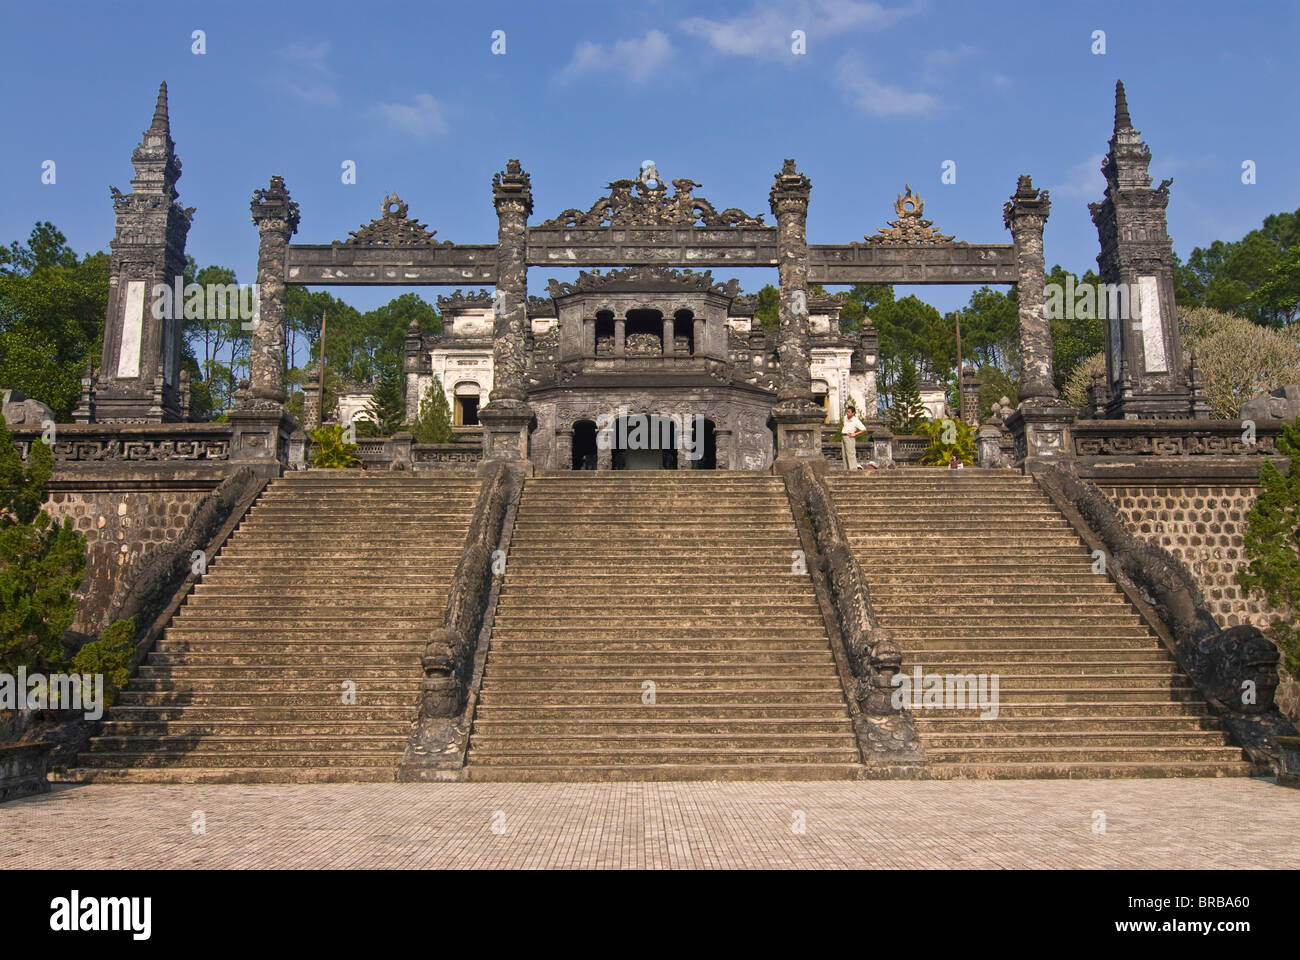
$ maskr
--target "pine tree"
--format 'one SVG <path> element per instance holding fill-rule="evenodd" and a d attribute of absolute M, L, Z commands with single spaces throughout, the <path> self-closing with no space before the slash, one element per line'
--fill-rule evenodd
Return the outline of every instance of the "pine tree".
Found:
<path fill-rule="evenodd" d="M 927 411 L 920 398 L 918 380 L 918 371 L 912 360 L 905 359 L 894 387 L 893 403 L 890 409 L 890 428 L 896 434 L 915 434 L 927 418 Z"/>
<path fill-rule="evenodd" d="M 419 414 L 410 428 L 417 443 L 450 443 L 453 438 L 450 410 L 439 378 L 434 377 L 420 403 Z"/>
<path fill-rule="evenodd" d="M 1284 427 L 1277 441 L 1278 454 L 1289 457 L 1292 465 L 1289 475 L 1284 475 L 1267 459 L 1261 469 L 1261 491 L 1248 515 L 1244 546 L 1249 563 L 1235 575 L 1239 584 L 1245 590 L 1262 589 L 1270 605 L 1283 615 L 1269 631 L 1270 637 L 1286 655 L 1289 670 L 1300 671 L 1300 634 L 1294 624 L 1300 609 L 1300 470 L 1294 466 L 1300 463 L 1300 421 Z"/>
<path fill-rule="evenodd" d="M 0 669 L 11 674 L 20 666 L 48 671 L 63 664 L 62 634 L 72 623 L 76 600 L 73 592 L 79 586 L 86 563 L 85 539 L 73 529 L 70 517 L 59 523 L 41 508 L 53 467 L 53 457 L 48 444 L 34 440 L 25 466 L 5 422 L 0 417 Z"/>
<path fill-rule="evenodd" d="M 405 403 L 400 363 L 392 358 L 384 358 L 379 361 L 379 376 L 366 410 L 380 436 L 390 436 L 400 429 L 405 419 Z"/>

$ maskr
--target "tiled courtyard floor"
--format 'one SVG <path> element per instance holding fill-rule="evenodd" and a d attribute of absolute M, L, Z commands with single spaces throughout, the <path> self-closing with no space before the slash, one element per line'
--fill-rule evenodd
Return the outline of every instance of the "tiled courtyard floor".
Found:
<path fill-rule="evenodd" d="M 444 784 L 193 786 L 120 785 L 58 786 L 50 794 L 0 805 L 0 868 L 357 868 L 361 867 L 468 868 L 719 868 L 956 867 L 989 868 L 1300 868 L 1300 792 L 1245 778 L 1184 780 L 757 783 Z M 193 830 L 201 815 L 206 832 Z"/>

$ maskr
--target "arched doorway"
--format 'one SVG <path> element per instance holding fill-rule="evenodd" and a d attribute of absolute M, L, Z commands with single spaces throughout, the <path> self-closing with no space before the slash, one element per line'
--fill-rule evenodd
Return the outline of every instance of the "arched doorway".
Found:
<path fill-rule="evenodd" d="M 696 445 L 693 452 L 698 454 L 697 458 L 691 462 L 691 469 L 712 470 L 717 470 L 717 456 L 716 425 L 714 421 L 707 418 L 701 421 L 695 420 L 692 429 L 693 434 L 696 428 L 700 428 L 700 436 L 692 438 Z"/>
<path fill-rule="evenodd" d="M 594 421 L 588 420 L 580 420 L 573 424 L 572 455 L 571 469 L 576 470 L 595 470 L 597 466 L 597 452 L 596 425 Z"/>
<path fill-rule="evenodd" d="M 611 468 L 617 470 L 652 470 L 677 468 L 677 427 L 672 418 L 648 414 L 633 414 L 615 421 L 611 441 Z"/>

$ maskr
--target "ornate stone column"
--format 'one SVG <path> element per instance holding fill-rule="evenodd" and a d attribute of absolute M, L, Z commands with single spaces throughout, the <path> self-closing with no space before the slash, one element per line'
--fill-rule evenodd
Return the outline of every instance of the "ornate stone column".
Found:
<path fill-rule="evenodd" d="M 563 470 L 571 470 L 573 454 L 573 429 L 557 428 L 555 432 L 555 455 L 556 459 L 553 468 Z"/>
<path fill-rule="evenodd" d="M 1019 308 L 1020 342 L 1024 372 L 1020 396 L 1022 400 L 1056 398 L 1052 360 L 1052 343 L 1045 298 L 1045 261 L 1043 245 L 1044 226 L 1050 212 L 1049 191 L 1034 189 L 1029 175 L 1021 175 L 1016 192 L 1004 206 L 1004 224 L 1012 233 L 1015 246 Z"/>
<path fill-rule="evenodd" d="M 701 356 L 708 355 L 705 344 L 706 332 L 706 319 L 702 317 L 695 317 L 693 321 L 693 335 L 692 356 Z"/>
<path fill-rule="evenodd" d="M 595 327 L 596 321 L 594 317 L 583 318 L 583 357 L 590 360 L 596 356 L 596 340 Z"/>
<path fill-rule="evenodd" d="M 626 355 L 626 318 L 623 316 L 617 316 L 614 321 L 614 357 L 623 359 Z"/>
<path fill-rule="evenodd" d="M 285 359 L 284 346 L 284 324 L 287 246 L 299 223 L 298 204 L 291 199 L 282 177 L 272 176 L 268 188 L 255 191 L 251 205 L 251 217 L 259 232 L 258 278 L 258 318 L 253 328 L 250 349 L 249 406 L 281 405 L 286 398 L 284 386 Z"/>
<path fill-rule="evenodd" d="M 493 386 L 488 403 L 478 414 L 484 429 L 484 459 L 528 460 L 528 430 L 533 414 L 526 401 L 525 373 L 526 357 L 527 291 L 526 287 L 527 219 L 532 210 L 530 178 L 517 159 L 509 159 L 505 170 L 494 175 L 492 184 L 494 204 L 498 215 L 498 271 L 494 312 Z"/>
<path fill-rule="evenodd" d="M 1036 472 L 1070 452 L 1069 428 L 1077 415 L 1073 408 L 1059 401 L 1054 382 L 1051 332 L 1046 308 L 1043 230 L 1050 211 L 1048 192 L 1034 188 L 1028 174 L 1019 177 L 1017 191 L 1004 206 L 1004 224 L 1012 232 L 1016 251 L 1021 353 L 1024 371 L 1020 407 L 1007 418 L 1006 424 L 1015 437 L 1018 460 L 1028 472 Z"/>
<path fill-rule="evenodd" d="M 807 302 L 808 257 L 806 237 L 806 220 L 811 188 L 810 179 L 797 172 L 794 159 L 786 159 L 781 172 L 777 174 L 769 198 L 771 210 L 777 220 L 780 294 L 778 342 L 779 372 L 778 400 L 772 411 L 776 425 L 778 458 L 821 457 L 820 428 L 824 412 L 811 393 L 809 326 Z"/>
<path fill-rule="evenodd" d="M 662 327 L 661 331 L 662 349 L 662 356 L 666 358 L 675 357 L 675 318 L 670 315 L 664 315 L 661 321 Z"/>

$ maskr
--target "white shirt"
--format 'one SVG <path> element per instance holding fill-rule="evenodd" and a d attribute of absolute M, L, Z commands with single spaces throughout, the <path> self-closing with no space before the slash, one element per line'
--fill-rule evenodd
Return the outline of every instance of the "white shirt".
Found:
<path fill-rule="evenodd" d="M 864 432 L 866 428 L 865 424 L 853 413 L 845 418 L 841 433 L 844 434 L 854 434 Z"/>

